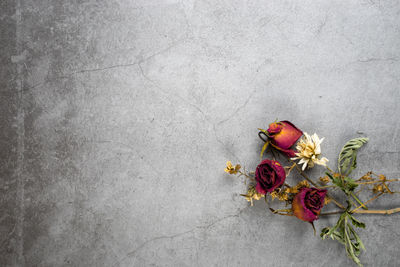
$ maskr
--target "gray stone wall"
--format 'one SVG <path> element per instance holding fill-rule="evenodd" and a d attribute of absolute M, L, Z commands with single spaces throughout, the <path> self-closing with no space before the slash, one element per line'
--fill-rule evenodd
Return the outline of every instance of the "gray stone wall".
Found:
<path fill-rule="evenodd" d="M 239 194 L 247 190 L 242 181 L 223 172 L 226 160 L 233 160 L 252 170 L 258 164 L 261 145 L 256 130 L 277 118 L 291 121 L 304 131 L 326 137 L 321 149 L 334 168 L 339 149 L 349 138 L 368 135 L 370 142 L 360 153 L 357 175 L 370 170 L 395 178 L 400 176 L 400 123 L 400 82 L 400 5 L 398 1 L 359 0 L 355 1 L 292 1 L 270 0 L 261 1 L 147 0 L 72 1 L 58 0 L 1 0 L 0 5 L 0 88 L 0 137 L 0 208 L 0 266 L 355 266 L 346 256 L 343 248 L 332 241 L 322 241 L 307 224 L 289 217 L 273 216 L 262 201 L 251 207 Z M 360 217 L 368 226 L 360 233 L 368 250 L 360 257 L 365 266 L 399 266 L 399 216 L 371 216 Z M 375 202 L 377 208 L 400 206 L 399 197 L 393 196 Z M 335 217 L 320 219 L 316 224 L 317 230 L 334 223 Z M 316 168 L 308 173 L 317 179 L 322 173 L 322 168 Z M 294 183 L 301 179 L 297 174 L 290 178 Z"/>

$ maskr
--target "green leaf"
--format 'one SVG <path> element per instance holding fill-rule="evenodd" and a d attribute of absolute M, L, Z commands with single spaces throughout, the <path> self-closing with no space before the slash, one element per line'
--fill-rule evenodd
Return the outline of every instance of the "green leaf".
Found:
<path fill-rule="evenodd" d="M 352 178 L 348 177 L 334 177 L 328 172 L 326 172 L 326 174 L 332 181 L 332 183 L 340 188 L 347 194 L 351 194 L 358 185 Z"/>
<path fill-rule="evenodd" d="M 353 235 L 356 241 L 359 246 L 360 249 L 365 250 L 366 250 L 364 245 L 363 243 L 355 231 L 350 225 L 349 228 Z"/>
<path fill-rule="evenodd" d="M 347 209 L 342 213 L 335 226 L 323 228 L 320 235 L 322 239 L 329 237 L 339 242 L 345 246 L 345 250 L 347 254 L 357 265 L 362 266 L 361 262 L 358 258 L 361 252 L 361 250 L 365 250 L 364 245 L 352 226 L 352 224 L 358 227 L 365 228 L 365 224 L 355 219 L 349 212 L 350 204 Z"/>
<path fill-rule="evenodd" d="M 353 225 L 360 228 L 364 228 L 366 227 L 365 223 L 361 222 L 356 219 L 351 215 L 350 214 L 348 215 L 351 220 Z"/>
<path fill-rule="evenodd" d="M 340 173 L 344 175 L 349 175 L 357 166 L 357 153 L 358 149 L 362 147 L 368 140 L 368 138 L 362 138 L 356 138 L 349 141 L 345 144 L 341 151 L 339 155 L 338 162 L 338 168 Z"/>

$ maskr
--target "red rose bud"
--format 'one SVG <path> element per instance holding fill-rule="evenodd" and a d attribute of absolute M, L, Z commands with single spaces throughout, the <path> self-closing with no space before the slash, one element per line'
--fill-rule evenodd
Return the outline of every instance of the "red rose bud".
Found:
<path fill-rule="evenodd" d="M 324 201 L 327 190 L 322 190 L 315 188 L 309 188 L 303 187 L 296 195 L 293 200 L 292 205 L 292 209 L 295 216 L 300 219 L 304 221 L 311 222 L 318 219 L 318 216 L 324 204 Z"/>
<path fill-rule="evenodd" d="M 255 173 L 255 179 L 257 183 L 256 186 L 256 190 L 258 193 L 265 194 L 268 192 L 271 192 L 282 185 L 284 183 L 286 176 L 285 171 L 281 164 L 277 161 L 265 159 L 257 166 Z"/>
<path fill-rule="evenodd" d="M 269 135 L 269 139 L 272 145 L 283 152 L 289 157 L 294 157 L 296 156 L 294 151 L 290 149 L 304 133 L 289 121 L 281 121 L 279 122 L 275 122 L 270 124 L 267 131 Z"/>

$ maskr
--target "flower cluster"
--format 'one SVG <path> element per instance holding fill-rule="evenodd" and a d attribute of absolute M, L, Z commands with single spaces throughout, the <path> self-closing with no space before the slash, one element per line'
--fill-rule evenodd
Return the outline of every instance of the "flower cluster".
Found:
<path fill-rule="evenodd" d="M 325 138 L 319 138 L 316 133 L 311 135 L 301 130 L 289 121 L 276 121 L 269 124 L 268 130 L 260 129 L 259 136 L 264 142 L 261 151 L 261 161 L 257 166 L 254 172 L 247 173 L 239 164 L 235 165 L 228 161 L 225 169 L 227 173 L 246 177 L 252 181 L 248 186 L 247 193 L 242 195 L 253 207 L 254 201 L 264 198 L 273 214 L 293 216 L 301 220 L 312 224 L 315 233 L 314 222 L 324 215 L 341 214 L 336 226 L 323 228 L 320 235 L 322 239 L 329 237 L 344 244 L 347 255 L 357 264 L 362 265 L 358 257 L 364 246 L 353 227 L 365 228 L 365 224 L 354 218 L 352 214 L 389 214 L 400 212 L 400 208 L 385 210 L 372 210 L 367 208 L 367 204 L 384 194 L 400 193 L 389 188 L 389 182 L 400 181 L 400 179 L 388 179 L 383 175 L 379 175 L 369 172 L 357 180 L 350 177 L 351 172 L 356 168 L 357 150 L 367 142 L 369 138 L 356 138 L 347 142 L 340 152 L 338 162 L 338 171 L 333 171 L 327 165 L 329 160 L 322 156 L 321 145 Z M 314 182 L 304 171 L 318 165 L 324 167 L 326 175 L 319 178 L 318 182 Z M 328 188 L 340 189 L 346 197 L 347 207 L 328 194 Z M 292 169 L 296 169 L 305 179 L 293 186 L 287 181 Z M 375 195 L 371 200 L 365 201 L 360 200 L 359 193 L 364 190 L 368 190 Z M 322 210 L 327 203 L 334 203 L 340 211 L 330 212 L 323 214 Z M 289 206 L 291 208 L 275 209 L 270 206 L 274 200 L 285 203 L 285 207 Z M 276 159 L 276 152 L 284 155 L 288 165 L 286 166 Z M 272 158 L 263 158 L 268 148 L 272 154 Z M 354 191 L 358 186 L 362 188 L 356 192 Z"/>

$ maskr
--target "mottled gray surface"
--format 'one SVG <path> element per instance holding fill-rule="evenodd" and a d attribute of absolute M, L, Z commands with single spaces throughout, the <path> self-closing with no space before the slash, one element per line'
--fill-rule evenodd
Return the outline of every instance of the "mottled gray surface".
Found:
<path fill-rule="evenodd" d="M 289 217 L 273 216 L 262 201 L 252 208 L 238 194 L 246 191 L 243 182 L 222 172 L 227 159 L 238 162 L 250 169 L 256 166 L 261 145 L 256 127 L 265 127 L 276 118 L 290 120 L 305 131 L 326 137 L 322 149 L 334 168 L 337 154 L 345 141 L 356 136 L 368 136 L 372 140 L 360 153 L 358 174 L 371 169 L 395 178 L 400 176 L 400 105 L 400 3 L 396 1 L 365 0 L 353 1 L 293 1 L 271 0 L 260 1 L 148 0 L 67 1 L 63 0 L 0 0 L 0 88 L 1 161 L 0 202 L 0 266 L 354 266 L 346 257 L 342 247 L 332 241 L 321 241 L 307 224 Z M 399 266 L 399 215 L 361 217 L 368 229 L 360 232 L 368 251 L 360 259 L 368 266 Z M 377 208 L 400 206 L 395 196 L 376 203 Z M 316 222 L 317 230 L 334 222 L 335 217 Z M 323 171 L 320 167 L 309 173 L 317 177 Z M 297 174 L 290 181 L 300 180 Z"/>

